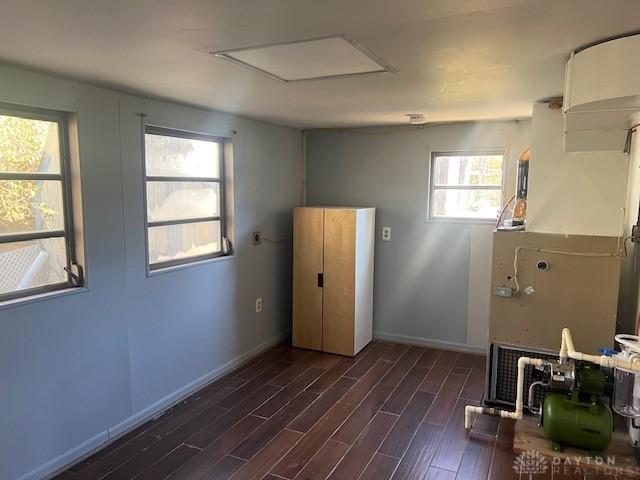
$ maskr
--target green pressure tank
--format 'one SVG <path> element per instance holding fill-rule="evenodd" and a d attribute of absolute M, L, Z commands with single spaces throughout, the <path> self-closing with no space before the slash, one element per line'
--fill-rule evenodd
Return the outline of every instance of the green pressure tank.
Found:
<path fill-rule="evenodd" d="M 589 402 L 580 402 L 575 395 L 552 393 L 545 396 L 543 407 L 542 423 L 545 437 L 552 442 L 552 446 L 556 449 L 566 446 L 571 446 L 586 449 L 593 453 L 603 452 L 608 446 L 611 440 L 613 428 L 613 417 L 610 407 L 605 403 L 599 401 Z"/>

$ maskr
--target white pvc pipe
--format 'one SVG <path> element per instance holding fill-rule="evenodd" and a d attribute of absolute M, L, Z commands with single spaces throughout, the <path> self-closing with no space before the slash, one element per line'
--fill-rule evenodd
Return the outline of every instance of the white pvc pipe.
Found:
<path fill-rule="evenodd" d="M 513 412 L 507 410 L 469 405 L 465 407 L 465 429 L 470 429 L 472 425 L 473 414 L 483 414 L 519 420 L 523 415 L 524 374 L 526 365 L 541 366 L 549 363 L 548 361 L 526 357 L 520 357 L 518 361 L 516 405 L 516 410 Z M 591 355 L 575 351 L 570 331 L 567 327 L 562 330 L 562 340 L 559 355 L 561 363 L 567 361 L 568 358 L 593 363 L 604 367 L 615 368 L 620 368 L 637 372 L 640 372 L 640 356 L 628 361 L 622 360 L 614 357 Z"/>
<path fill-rule="evenodd" d="M 640 372 L 640 358 L 635 358 L 629 362 L 618 358 L 607 356 L 590 355 L 575 351 L 570 331 L 567 327 L 562 330 L 562 341 L 559 355 L 561 362 L 565 361 L 569 358 L 576 360 L 584 361 L 596 364 L 604 367 L 615 368 L 620 368 L 637 372 Z"/>
<path fill-rule="evenodd" d="M 495 416 L 499 416 L 504 418 L 521 419 L 523 415 L 524 389 L 524 375 L 526 365 L 541 366 L 549 362 L 541 359 L 537 359 L 526 357 L 520 357 L 518 361 L 517 383 L 516 404 L 516 411 L 511 411 L 486 407 L 481 407 L 469 405 L 465 407 L 465 429 L 470 429 L 472 425 L 473 414 L 483 414 Z"/>

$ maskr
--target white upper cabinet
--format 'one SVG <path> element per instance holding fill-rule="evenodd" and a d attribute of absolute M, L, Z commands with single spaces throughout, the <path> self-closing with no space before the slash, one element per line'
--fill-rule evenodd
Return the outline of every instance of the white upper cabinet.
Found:
<path fill-rule="evenodd" d="M 640 110 L 640 54 L 640 34 L 607 41 L 582 50 L 571 55 L 566 67 L 564 99 L 565 127 L 565 151 L 623 150 L 627 130 L 634 122 Z"/>

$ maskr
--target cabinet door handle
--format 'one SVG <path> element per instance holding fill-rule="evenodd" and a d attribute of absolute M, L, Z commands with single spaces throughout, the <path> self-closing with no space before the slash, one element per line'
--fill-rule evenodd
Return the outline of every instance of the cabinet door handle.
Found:
<path fill-rule="evenodd" d="M 318 273 L 317 280 L 317 284 L 319 288 L 323 288 L 324 278 L 324 274 L 322 273 Z"/>

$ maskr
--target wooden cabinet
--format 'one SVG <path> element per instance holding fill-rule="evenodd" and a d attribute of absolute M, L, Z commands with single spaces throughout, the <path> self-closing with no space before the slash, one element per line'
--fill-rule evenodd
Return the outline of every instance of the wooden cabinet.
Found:
<path fill-rule="evenodd" d="M 372 339 L 373 270 L 375 226 L 375 208 L 324 207 L 302 207 L 294 209 L 293 282 L 293 346 L 352 356 L 366 346 Z"/>

